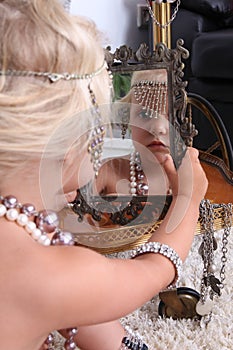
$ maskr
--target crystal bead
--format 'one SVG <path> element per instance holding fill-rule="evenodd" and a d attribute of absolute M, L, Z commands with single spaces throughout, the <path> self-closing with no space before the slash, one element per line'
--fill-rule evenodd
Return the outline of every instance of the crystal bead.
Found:
<path fill-rule="evenodd" d="M 66 329 L 66 331 L 69 337 L 71 337 L 75 336 L 78 332 L 77 328 L 70 328 Z"/>
<path fill-rule="evenodd" d="M 148 192 L 149 187 L 148 186 L 146 183 L 139 183 L 137 186 L 138 194 L 141 195 L 146 195 Z"/>
<path fill-rule="evenodd" d="M 18 203 L 17 198 L 11 195 L 7 196 L 6 196 L 3 201 L 3 203 L 6 207 L 7 208 L 14 208 L 16 207 Z"/>
<path fill-rule="evenodd" d="M 53 334 L 50 333 L 47 338 L 45 342 L 44 343 L 44 344 L 49 345 L 53 345 L 54 339 L 54 338 Z"/>
<path fill-rule="evenodd" d="M 21 212 L 27 215 L 28 216 L 34 215 L 35 213 L 35 208 L 32 204 L 28 203 L 22 205 Z"/>
<path fill-rule="evenodd" d="M 59 231 L 55 233 L 51 241 L 51 244 L 54 245 L 74 245 L 74 241 L 73 236 L 70 232 L 68 232 Z"/>
<path fill-rule="evenodd" d="M 55 212 L 47 210 L 43 210 L 38 213 L 38 217 L 36 219 L 36 224 L 40 230 L 47 233 L 51 233 L 55 231 L 59 224 L 59 220 L 57 215 Z"/>
<path fill-rule="evenodd" d="M 73 338 L 66 340 L 66 341 L 64 345 L 65 350 L 72 350 L 76 349 L 76 345 L 73 339 Z"/>
<path fill-rule="evenodd" d="M 140 172 L 140 173 L 137 174 L 138 181 L 139 180 L 143 180 L 145 176 L 144 175 L 144 174 Z"/>
<path fill-rule="evenodd" d="M 138 172 L 141 171 L 142 171 L 142 166 L 140 165 L 138 165 L 137 164 L 136 169 Z"/>

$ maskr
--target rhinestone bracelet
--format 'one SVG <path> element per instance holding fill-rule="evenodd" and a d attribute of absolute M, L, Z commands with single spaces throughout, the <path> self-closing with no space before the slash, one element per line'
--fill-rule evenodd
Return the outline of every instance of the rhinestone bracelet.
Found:
<path fill-rule="evenodd" d="M 126 331 L 126 335 L 122 340 L 121 346 L 119 350 L 130 350 L 128 349 L 135 350 L 148 350 L 148 346 L 144 343 L 139 335 L 133 334 L 133 332 L 131 330 L 127 329 Z"/>
<path fill-rule="evenodd" d="M 146 253 L 157 253 L 162 255 L 168 258 L 173 264 L 176 270 L 176 274 L 174 279 L 170 286 L 168 288 L 176 287 L 176 285 L 180 277 L 181 273 L 182 261 L 176 251 L 172 248 L 165 244 L 162 244 L 158 242 L 148 242 L 132 250 L 130 257 L 133 258 Z"/>

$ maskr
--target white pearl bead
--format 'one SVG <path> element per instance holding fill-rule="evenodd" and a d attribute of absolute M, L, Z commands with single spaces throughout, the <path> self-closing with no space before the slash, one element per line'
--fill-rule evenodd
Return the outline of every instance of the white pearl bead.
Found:
<path fill-rule="evenodd" d="M 136 188 L 131 188 L 130 191 L 131 194 L 136 194 Z"/>
<path fill-rule="evenodd" d="M 137 185 L 137 183 L 135 182 L 131 182 L 130 186 L 132 187 L 136 187 Z"/>
<path fill-rule="evenodd" d="M 5 206 L 6 205 L 0 204 L 0 217 L 4 216 L 6 214 L 7 210 Z"/>
<path fill-rule="evenodd" d="M 196 311 L 199 315 L 203 316 L 207 315 L 212 311 L 213 305 L 213 301 L 211 299 L 207 298 L 207 299 L 203 304 L 200 300 L 196 305 Z"/>
<path fill-rule="evenodd" d="M 15 221 L 17 219 L 18 215 L 19 215 L 17 210 L 13 208 L 11 209 L 9 209 L 6 213 L 6 218 L 10 221 Z"/>
<path fill-rule="evenodd" d="M 26 214 L 19 214 L 17 219 L 17 223 L 21 226 L 25 226 L 27 224 L 28 220 L 28 218 Z"/>
<path fill-rule="evenodd" d="M 136 177 L 135 176 L 131 176 L 130 180 L 132 181 L 130 182 L 135 182 L 136 181 Z"/>
<path fill-rule="evenodd" d="M 38 240 L 38 244 L 39 243 L 46 246 L 50 245 L 50 241 L 48 237 L 46 235 L 42 234 Z"/>
<path fill-rule="evenodd" d="M 32 221 L 28 221 L 26 225 L 25 224 L 25 228 L 28 233 L 32 233 L 34 229 L 35 231 L 36 227 L 36 224 Z"/>
<path fill-rule="evenodd" d="M 40 229 L 36 228 L 32 231 L 31 235 L 33 238 L 33 239 L 37 240 L 41 237 L 42 233 Z"/>
<path fill-rule="evenodd" d="M 43 245 L 46 246 L 50 246 L 51 242 L 49 238 L 47 236 L 45 241 L 44 239 Z"/>
<path fill-rule="evenodd" d="M 213 263 L 210 267 L 211 272 L 213 272 L 213 273 L 217 271 L 217 266 L 214 264 Z"/>

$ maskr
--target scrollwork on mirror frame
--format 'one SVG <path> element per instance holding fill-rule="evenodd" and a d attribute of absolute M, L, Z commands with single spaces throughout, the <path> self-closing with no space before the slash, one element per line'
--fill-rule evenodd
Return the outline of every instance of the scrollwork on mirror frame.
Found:
<path fill-rule="evenodd" d="M 179 39 L 176 44 L 176 48 L 170 49 L 163 43 L 158 43 L 154 51 L 150 51 L 149 47 L 144 42 L 139 46 L 138 50 L 134 52 L 130 47 L 123 45 L 116 49 L 114 53 L 111 53 L 111 47 L 106 47 L 106 60 L 110 70 L 114 73 L 134 72 L 139 70 L 166 69 L 168 73 L 168 93 L 170 96 L 169 115 L 170 113 L 169 120 L 174 129 L 170 131 L 171 146 L 171 153 L 177 168 L 179 165 L 185 152 L 186 146 L 191 146 L 192 144 L 193 137 L 197 135 L 197 131 L 192 123 L 191 119 L 187 117 L 186 113 L 187 101 L 186 91 L 187 81 L 183 81 L 184 72 L 183 71 L 184 65 L 183 60 L 188 58 L 189 54 L 188 50 L 183 47 L 183 40 Z"/>
<path fill-rule="evenodd" d="M 169 122 L 172 127 L 169 131 L 170 139 L 170 151 L 176 165 L 178 167 L 182 159 L 186 149 L 195 134 L 195 129 L 186 114 L 186 106 L 187 98 L 185 89 L 188 83 L 182 80 L 184 64 L 182 60 L 188 57 L 188 51 L 182 46 L 183 40 L 179 39 L 176 48 L 172 49 L 167 48 L 165 44 L 161 43 L 157 44 L 156 48 L 152 53 L 145 43 L 141 44 L 135 53 L 130 47 L 123 45 L 118 48 L 112 53 L 110 47 L 106 48 L 105 53 L 107 63 L 113 74 L 117 73 L 124 75 L 132 74 L 137 71 L 144 71 L 160 69 L 165 69 L 167 73 L 168 116 Z M 147 227 L 153 218 L 158 221 L 163 219 L 171 203 L 171 194 L 167 195 L 161 199 L 158 195 L 152 196 L 151 195 L 135 196 L 128 195 L 116 197 L 108 195 L 104 196 L 91 196 L 87 186 L 77 191 L 77 198 L 69 207 L 76 215 L 76 219 L 81 222 L 85 216 L 89 221 L 94 220 L 94 224 L 102 228 L 101 223 L 107 220 L 109 227 L 116 225 L 116 232 L 121 229 L 120 237 L 122 237 L 122 231 L 125 227 L 126 236 L 129 229 L 133 227 L 143 225 Z M 123 245 L 123 238 L 119 239 Z M 103 230 L 108 229 L 106 224 Z M 85 190 L 89 194 L 86 197 Z M 101 231 L 97 231 L 99 236 Z M 143 214 L 141 215 L 143 209 Z"/>

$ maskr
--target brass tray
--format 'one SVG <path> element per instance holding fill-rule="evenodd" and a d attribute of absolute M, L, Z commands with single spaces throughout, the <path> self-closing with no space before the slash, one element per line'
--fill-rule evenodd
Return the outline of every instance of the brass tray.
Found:
<path fill-rule="evenodd" d="M 130 226 L 113 228 L 109 229 L 98 229 L 92 232 L 73 232 L 76 244 L 88 247 L 97 251 L 104 254 L 104 253 L 109 254 L 132 249 L 148 241 L 149 239 L 159 226 L 163 220 L 161 220 L 154 223 Z M 225 225 L 224 210 L 220 205 L 216 204 L 216 208 L 213 209 L 213 227 L 214 231 L 223 229 Z M 61 224 L 65 229 L 65 220 L 67 216 L 71 216 L 77 221 L 77 217 L 71 209 L 67 208 L 62 211 L 61 220 Z M 196 228 L 196 235 L 203 234 L 205 231 L 203 227 L 202 220 L 200 216 Z"/>

